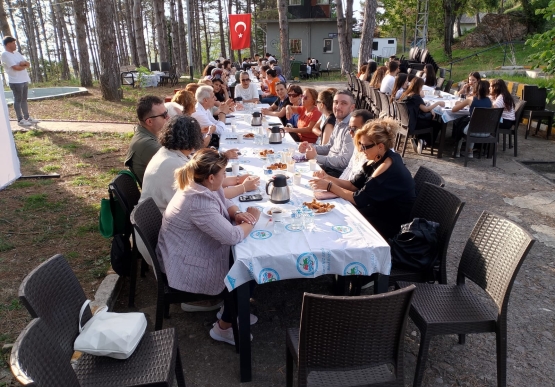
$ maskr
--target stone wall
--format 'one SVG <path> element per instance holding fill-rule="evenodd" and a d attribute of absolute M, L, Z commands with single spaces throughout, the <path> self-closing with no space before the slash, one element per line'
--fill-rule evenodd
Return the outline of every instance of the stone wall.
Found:
<path fill-rule="evenodd" d="M 526 25 L 522 23 L 518 17 L 508 14 L 486 14 L 483 18 L 480 24 L 470 33 L 463 38 L 461 42 L 456 45 L 459 48 L 466 48 L 485 47 L 492 44 L 510 41 L 521 41 L 527 36 L 527 29 Z"/>

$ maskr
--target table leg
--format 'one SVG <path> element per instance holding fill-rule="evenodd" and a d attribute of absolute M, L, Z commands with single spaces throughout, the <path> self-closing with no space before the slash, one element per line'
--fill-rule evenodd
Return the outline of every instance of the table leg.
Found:
<path fill-rule="evenodd" d="M 241 382 L 249 382 L 252 380 L 251 359 L 250 323 L 250 293 L 249 282 L 247 282 L 237 288 L 237 297 L 239 325 L 239 341 L 240 363 L 240 378 Z"/>
<path fill-rule="evenodd" d="M 439 159 L 442 158 L 442 154 L 443 152 L 446 134 L 447 126 L 448 123 L 442 121 L 444 120 L 440 119 L 441 122 L 440 139 L 439 145 L 437 158 Z"/>
<path fill-rule="evenodd" d="M 374 294 L 376 294 L 387 293 L 389 286 L 389 275 L 379 274 L 381 273 L 375 273 L 374 276 Z"/>

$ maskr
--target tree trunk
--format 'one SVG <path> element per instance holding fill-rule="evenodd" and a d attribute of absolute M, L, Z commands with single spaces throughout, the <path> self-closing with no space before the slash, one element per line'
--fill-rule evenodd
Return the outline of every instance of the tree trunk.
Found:
<path fill-rule="evenodd" d="M 4 6 L 4 2 L 0 0 L 0 30 L 3 36 L 4 37 L 8 36 L 12 36 L 11 30 L 8 21 L 6 12 Z"/>
<path fill-rule="evenodd" d="M 288 18 L 287 19 L 288 1 L 286 0 L 277 0 L 277 5 L 279 17 L 280 41 L 281 60 L 280 62 L 282 69 L 283 76 L 287 79 L 291 78 L 289 49 Z"/>
<path fill-rule="evenodd" d="M 220 54 L 223 58 L 227 58 L 225 44 L 225 36 L 223 24 L 223 15 L 222 1 L 218 0 L 218 17 L 219 23 L 220 45 Z"/>
<path fill-rule="evenodd" d="M 211 47 L 211 39 L 208 26 L 207 24 L 205 11 L 205 7 L 200 7 L 201 11 L 203 24 L 204 32 L 205 43 L 206 53 L 206 59 L 208 63 L 211 59 L 210 51 Z"/>
<path fill-rule="evenodd" d="M 5 0 L 8 7 L 11 24 L 12 32 L 13 30 L 13 35 L 10 36 L 13 36 L 17 41 L 17 45 L 18 49 L 21 53 L 21 48 L 16 27 L 14 17 L 14 11 L 15 11 L 10 0 Z"/>
<path fill-rule="evenodd" d="M 349 39 L 347 35 L 353 33 L 347 29 L 348 25 L 345 15 L 344 15 L 342 2 L 341 0 L 337 0 L 336 3 L 337 20 L 338 32 L 338 38 L 340 55 L 341 63 L 341 73 L 344 75 L 350 73 L 352 64 L 352 56 L 351 47 L 349 47 Z M 346 15 L 348 19 L 350 15 Z M 353 0 L 346 0 L 351 1 Z"/>
<path fill-rule="evenodd" d="M 178 67 L 181 73 L 188 71 L 189 64 L 187 55 L 188 51 L 187 42 L 186 32 L 184 18 L 184 14 L 182 0 L 177 0 L 178 10 L 178 26 L 179 44 L 182 49 L 180 52 L 181 54 L 179 61 Z"/>
<path fill-rule="evenodd" d="M 58 25 L 60 26 L 63 33 L 59 38 L 63 39 L 65 35 L 65 42 L 67 43 L 68 49 L 74 72 L 76 78 L 79 74 L 79 68 L 71 40 L 71 38 L 68 31 L 67 26 L 65 19 L 64 14 L 58 1 L 55 5 L 55 10 L 58 21 Z"/>
<path fill-rule="evenodd" d="M 157 41 L 158 45 L 160 58 L 160 62 L 169 62 L 168 51 L 168 47 L 166 27 L 166 23 L 164 11 L 164 0 L 153 0 L 153 8 L 155 24 L 156 36 Z"/>
<path fill-rule="evenodd" d="M 196 68 L 202 71 L 204 67 L 204 64 L 202 58 L 202 42 L 201 38 L 200 15 L 200 10 L 201 8 L 199 4 L 199 0 L 194 0 L 195 18 L 196 45 L 196 51 L 197 59 Z"/>
<path fill-rule="evenodd" d="M 251 58 L 253 58 L 255 54 L 254 49 L 253 38 L 255 30 L 253 30 L 253 26 L 251 22 L 251 28 L 249 54 Z M 253 15 L 252 14 L 252 2 L 251 0 L 247 0 L 246 5 L 246 13 Z"/>
<path fill-rule="evenodd" d="M 176 14 L 176 5 L 175 0 L 170 1 L 171 22 L 171 26 L 172 34 L 171 38 L 172 58 L 172 65 L 176 65 L 180 68 L 181 51 L 182 47 L 179 43 L 179 35 L 178 28 L 179 30 L 178 22 Z"/>
<path fill-rule="evenodd" d="M 80 83 L 82 87 L 89 87 L 93 86 L 92 76 L 90 68 L 86 29 L 88 28 L 87 24 L 85 0 L 73 0 L 73 6 L 76 29 L 76 32 L 79 57 L 79 73 Z"/>
<path fill-rule="evenodd" d="M 146 49 L 145 44 L 144 34 L 143 30 L 144 30 L 142 17 L 141 6 L 141 0 L 133 0 L 133 22 L 135 33 L 135 37 L 138 56 L 138 61 L 140 66 L 149 67 Z"/>
<path fill-rule="evenodd" d="M 480 23 L 480 13 L 481 12 L 477 11 L 475 17 L 475 22 L 476 28 Z"/>
<path fill-rule="evenodd" d="M 230 35 L 229 22 L 229 18 L 228 16 L 227 23 L 228 28 L 227 32 L 227 36 L 230 48 L 230 60 L 233 62 L 235 62 L 235 53 L 231 48 Z M 232 0 L 227 0 L 228 4 L 228 15 L 231 14 L 233 14 L 232 7 Z"/>
<path fill-rule="evenodd" d="M 36 21 L 34 13 L 32 18 L 33 22 L 34 34 L 39 54 L 37 58 L 42 68 L 40 72 L 40 76 L 42 77 L 44 72 L 44 81 L 48 81 L 47 76 L 46 66 L 45 59 L 43 52 L 41 39 L 38 24 Z M 39 7 L 37 5 L 37 11 Z"/>
<path fill-rule="evenodd" d="M 125 0 L 125 19 L 127 27 L 127 31 L 129 47 L 131 56 L 131 60 L 133 64 L 138 67 L 139 66 L 139 62 L 137 49 L 135 32 L 133 22 L 133 0 Z"/>
<path fill-rule="evenodd" d="M 114 15 L 114 28 L 116 35 L 117 41 L 118 57 L 118 61 L 120 66 L 124 66 L 129 65 L 129 56 L 126 50 L 126 45 L 123 38 L 124 34 L 121 28 L 121 9 L 119 9 L 119 0 L 112 0 L 112 7 Z"/>
<path fill-rule="evenodd" d="M 359 52 L 359 71 L 363 62 L 368 62 L 372 55 L 372 49 L 373 39 L 376 23 L 376 14 L 378 5 L 376 0 L 366 0 L 365 4 L 361 37 Z"/>
<path fill-rule="evenodd" d="M 352 43 L 353 33 L 352 35 L 353 27 L 353 0 L 346 0 L 346 38 L 348 58 L 349 68 L 349 72 L 352 71 L 353 56 L 352 55 Z"/>
<path fill-rule="evenodd" d="M 37 3 L 37 7 L 39 19 L 40 22 L 43 39 L 45 46 L 49 64 L 48 68 L 51 70 L 52 62 L 50 54 L 50 50 L 49 46 L 48 41 L 49 40 L 46 34 L 45 25 L 45 23 L 43 15 L 42 5 L 39 0 L 37 0 L 36 5 Z M 45 78 L 47 72 L 46 70 L 47 66 L 45 66 Z"/>
<path fill-rule="evenodd" d="M 460 15 L 456 17 L 455 24 L 455 29 L 456 27 L 458 37 L 461 37 L 462 35 L 461 24 L 460 26 L 461 22 L 462 15 Z"/>
<path fill-rule="evenodd" d="M 86 0 L 85 4 L 86 10 L 85 8 L 87 23 L 90 28 L 86 28 L 87 38 L 90 49 L 90 53 L 92 57 L 93 67 L 94 74 L 96 79 L 100 79 L 100 73 L 98 61 L 98 56 L 97 58 L 98 53 L 97 44 L 95 43 L 94 36 L 97 34 L 93 31 L 91 32 L 90 26 L 94 24 L 89 19 L 91 16 L 89 11 L 89 6 L 88 1 L 92 0 Z"/>
<path fill-rule="evenodd" d="M 443 0 L 444 16 L 444 52 L 447 57 L 451 59 L 452 57 L 452 48 L 453 30 L 454 12 L 453 14 L 454 3 L 453 5 L 454 0 Z"/>
<path fill-rule="evenodd" d="M 122 97 L 122 90 L 120 85 L 118 60 L 114 46 L 116 40 L 114 26 L 114 16 L 111 7 L 107 7 L 103 0 L 95 0 L 95 9 L 97 21 L 97 25 L 102 27 L 97 30 L 99 45 L 101 70 L 100 81 L 100 87 L 103 99 L 110 101 L 120 101 Z"/>

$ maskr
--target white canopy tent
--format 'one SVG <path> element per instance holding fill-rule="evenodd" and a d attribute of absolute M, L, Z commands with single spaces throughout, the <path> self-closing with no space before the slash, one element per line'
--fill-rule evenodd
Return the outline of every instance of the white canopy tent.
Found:
<path fill-rule="evenodd" d="M 18 158 L 14 140 L 9 120 L 8 106 L 7 106 L 4 93 L 0 92 L 1 98 L 1 102 L 0 100 L 2 118 L 0 120 L 0 191 L 11 184 L 21 176 L 20 167 L 20 163 Z"/>

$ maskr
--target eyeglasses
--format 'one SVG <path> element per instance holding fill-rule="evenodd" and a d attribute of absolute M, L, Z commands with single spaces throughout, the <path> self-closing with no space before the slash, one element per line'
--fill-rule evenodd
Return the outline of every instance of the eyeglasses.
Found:
<path fill-rule="evenodd" d="M 301 94 L 292 93 L 288 93 L 289 98 L 290 97 L 294 97 L 295 98 L 299 96 Z"/>
<path fill-rule="evenodd" d="M 241 82 L 249 82 L 252 80 L 248 79 L 241 79 Z"/>
<path fill-rule="evenodd" d="M 362 152 L 364 152 L 369 149 L 371 149 L 378 144 L 370 144 L 366 145 L 359 142 L 358 144 Z"/>
<path fill-rule="evenodd" d="M 348 127 L 350 132 L 356 132 L 354 131 L 358 130 L 358 128 L 354 126 L 350 126 Z"/>
<path fill-rule="evenodd" d="M 166 119 L 168 116 L 168 110 L 165 111 L 165 112 L 159 115 L 151 116 L 146 118 L 145 121 L 148 119 L 152 119 L 156 118 L 161 117 L 164 119 Z"/>

